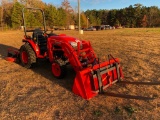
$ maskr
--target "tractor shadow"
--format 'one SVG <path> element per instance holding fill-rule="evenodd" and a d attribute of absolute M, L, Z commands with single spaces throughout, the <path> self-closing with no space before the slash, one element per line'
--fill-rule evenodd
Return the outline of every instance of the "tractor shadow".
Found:
<path fill-rule="evenodd" d="M 38 60 L 38 61 L 37 65 L 30 69 L 34 72 L 53 82 L 53 84 L 55 83 L 70 91 L 72 91 L 72 87 L 74 82 L 74 77 L 75 79 L 76 74 L 72 67 L 69 65 L 67 65 L 67 69 L 66 73 L 67 71 L 65 78 L 61 79 L 58 79 L 54 78 L 54 77 L 51 70 L 51 62 L 50 64 L 49 60 Z M 0 44 L 0 59 L 5 59 L 7 56 L 8 49 L 18 50 L 18 49 L 12 46 L 7 45 L 3 44 Z M 19 63 L 14 63 L 20 65 L 21 67 L 21 64 Z"/>
<path fill-rule="evenodd" d="M 120 84 L 126 84 L 139 85 L 160 85 L 160 82 L 133 82 L 125 81 L 121 81 Z"/>
<path fill-rule="evenodd" d="M 127 95 L 123 94 L 119 94 L 108 92 L 106 92 L 101 95 L 104 95 L 114 97 L 127 99 L 131 99 L 142 100 L 154 100 L 155 98 L 146 97 L 140 96 Z"/>
<path fill-rule="evenodd" d="M 122 98 L 126 99 L 130 99 L 145 100 L 154 100 L 155 98 L 148 97 L 138 96 L 131 95 L 121 94 L 118 93 L 118 94 L 110 92 L 105 92 L 101 94 L 104 95 L 114 97 Z M 133 85 L 143 85 L 152 86 L 150 85 L 155 86 L 160 85 L 160 82 L 135 82 L 125 81 L 121 81 L 117 84 L 124 85 L 130 84 Z"/>
<path fill-rule="evenodd" d="M 33 69 L 32 67 L 32 71 L 34 71 L 34 72 L 39 74 L 40 75 L 53 82 L 54 83 L 55 83 L 61 86 L 69 91 L 72 91 L 72 87 L 74 82 L 74 77 L 75 79 L 76 74 L 73 68 L 71 67 L 73 66 L 67 65 L 66 72 L 66 74 L 64 78 L 62 79 L 58 79 L 53 76 L 51 67 L 51 63 L 47 60 L 39 60 L 37 64 Z"/>
<path fill-rule="evenodd" d="M 19 50 L 17 48 L 10 46 L 2 44 L 0 44 L 0 57 L 1 59 L 6 57 L 7 55 L 8 48 L 9 49 Z"/>

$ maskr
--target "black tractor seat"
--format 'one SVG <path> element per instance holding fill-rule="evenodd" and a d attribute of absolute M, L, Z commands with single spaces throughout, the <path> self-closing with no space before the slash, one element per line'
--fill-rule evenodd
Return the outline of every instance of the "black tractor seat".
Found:
<path fill-rule="evenodd" d="M 43 55 L 47 50 L 47 37 L 43 35 L 43 31 L 39 29 L 35 29 L 32 36 L 33 40 L 38 43 L 40 49 L 40 53 Z"/>

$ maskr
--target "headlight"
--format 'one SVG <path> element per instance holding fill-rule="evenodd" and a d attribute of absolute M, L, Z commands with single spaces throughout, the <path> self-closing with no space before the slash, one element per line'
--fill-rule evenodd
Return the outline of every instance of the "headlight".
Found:
<path fill-rule="evenodd" d="M 76 50 L 78 49 L 78 42 L 70 42 L 71 46 Z M 80 49 L 82 49 L 82 43 L 80 41 Z"/>
<path fill-rule="evenodd" d="M 78 43 L 76 42 L 72 42 L 70 43 L 73 48 L 76 48 L 78 45 Z"/>

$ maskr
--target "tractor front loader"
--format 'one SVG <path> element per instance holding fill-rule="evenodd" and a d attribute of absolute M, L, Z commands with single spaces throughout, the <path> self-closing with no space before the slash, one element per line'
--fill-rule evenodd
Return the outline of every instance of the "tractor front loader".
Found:
<path fill-rule="evenodd" d="M 76 94 L 80 96 L 85 99 L 89 99 L 95 96 L 99 93 L 103 93 L 105 89 L 118 81 L 120 81 L 123 77 L 122 71 L 119 60 L 118 58 L 114 58 L 112 55 L 108 55 L 108 60 L 104 61 L 106 62 L 101 62 L 97 56 L 96 55 L 89 41 L 84 40 L 80 40 L 73 37 L 67 36 L 64 34 L 57 35 L 52 33 L 46 33 L 45 20 L 43 11 L 41 9 L 33 8 L 27 8 L 27 10 L 37 10 L 41 11 L 43 16 L 43 20 L 44 30 L 37 29 L 33 30 L 26 30 L 25 20 L 23 19 L 24 27 L 25 36 L 23 40 L 22 40 L 24 43 L 16 53 L 17 59 L 19 58 L 23 66 L 27 68 L 32 68 L 32 66 L 36 63 L 38 59 L 47 59 L 51 62 L 52 68 L 52 72 L 54 76 L 55 77 L 59 79 L 64 78 L 66 74 L 66 67 L 69 63 L 72 66 L 76 73 L 76 77 L 75 77 L 73 86 L 72 91 Z M 27 32 L 32 32 L 32 36 L 28 36 Z M 23 14 L 24 19 L 24 12 L 26 8 L 22 9 Z"/>

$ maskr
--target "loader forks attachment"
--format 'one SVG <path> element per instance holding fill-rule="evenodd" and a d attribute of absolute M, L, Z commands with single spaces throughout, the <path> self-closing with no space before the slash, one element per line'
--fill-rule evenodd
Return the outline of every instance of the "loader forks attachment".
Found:
<path fill-rule="evenodd" d="M 105 89 L 112 85 L 113 84 L 119 81 L 123 78 L 122 70 L 118 59 L 112 58 L 113 59 L 108 59 L 110 60 L 102 63 L 99 63 L 93 66 L 93 68 L 88 68 L 81 71 L 77 72 L 74 83 L 73 88 L 73 92 L 78 95 L 84 98 L 85 99 L 89 99 L 95 96 L 99 93 L 103 93 Z"/>
<path fill-rule="evenodd" d="M 109 65 L 105 67 L 98 69 L 93 72 L 92 73 L 94 82 L 93 83 L 94 89 L 96 93 L 103 93 L 106 88 L 117 82 L 121 80 L 120 73 L 120 65 L 118 63 L 114 63 L 116 64 Z M 111 74 L 108 73 L 111 72 Z M 98 80 L 98 84 L 97 82 Z"/>

